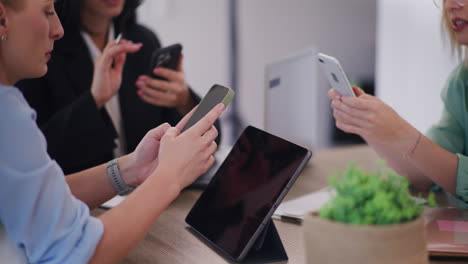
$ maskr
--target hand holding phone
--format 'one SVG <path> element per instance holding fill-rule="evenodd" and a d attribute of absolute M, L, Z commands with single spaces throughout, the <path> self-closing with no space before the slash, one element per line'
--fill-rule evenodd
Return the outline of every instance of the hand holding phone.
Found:
<path fill-rule="evenodd" d="M 151 59 L 149 68 L 147 74 L 153 78 L 168 81 L 165 78 L 155 75 L 153 71 L 157 67 L 167 68 L 173 70 L 177 70 L 180 61 L 182 49 L 182 44 L 175 44 L 173 45 L 159 49 L 153 52 Z"/>
<path fill-rule="evenodd" d="M 195 124 L 207 114 L 213 108 L 220 103 L 222 103 L 227 107 L 232 100 L 234 96 L 234 91 L 230 88 L 219 85 L 213 85 L 208 92 L 199 104 L 197 108 L 194 112 L 181 131 L 182 133 L 191 127 Z"/>
<path fill-rule="evenodd" d="M 320 53 L 318 55 L 318 60 L 331 86 L 340 94 L 344 96 L 356 96 L 349 81 L 344 72 L 339 61 L 336 58 Z"/>

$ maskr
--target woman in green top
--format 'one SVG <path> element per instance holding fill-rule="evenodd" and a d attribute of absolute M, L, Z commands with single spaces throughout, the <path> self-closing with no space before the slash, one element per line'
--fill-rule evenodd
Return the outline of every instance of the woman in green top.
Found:
<path fill-rule="evenodd" d="M 407 176 L 414 186 L 421 188 L 427 188 L 433 184 L 437 184 L 456 198 L 461 206 L 468 208 L 468 151 L 467 147 L 468 139 L 468 58 L 465 62 L 456 68 L 450 77 L 445 88 L 442 93 L 444 108 L 441 119 L 437 124 L 433 126 L 425 136 L 403 119 L 390 107 L 376 97 L 366 94 L 359 87 L 353 87 L 357 97 L 340 96 L 335 90 L 328 91 L 337 127 L 346 132 L 360 135 L 368 144 L 398 172 Z M 460 51 L 468 44 L 468 0 L 439 0 L 444 9 L 443 16 L 443 22 L 448 32 L 455 50 Z"/>

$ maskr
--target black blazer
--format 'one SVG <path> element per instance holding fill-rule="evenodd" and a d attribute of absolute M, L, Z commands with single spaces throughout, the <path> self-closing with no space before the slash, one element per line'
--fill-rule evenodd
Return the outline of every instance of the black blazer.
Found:
<path fill-rule="evenodd" d="M 19 82 L 17 86 L 21 89 L 27 101 L 37 112 L 37 122 L 46 137 L 50 156 L 57 161 L 66 174 L 77 172 L 106 162 L 112 159 L 117 133 L 105 108 L 98 110 L 90 91 L 94 66 L 88 49 L 80 33 L 65 34 L 64 38 L 56 42 L 56 47 L 49 62 L 47 75 L 41 78 Z M 162 46 L 156 35 L 146 28 L 140 25 L 134 25 L 127 28 L 124 37 L 135 42 L 140 42 L 144 45 L 138 53 L 128 55 L 123 72 L 122 86 L 119 91 L 123 129 L 125 134 L 127 153 L 132 152 L 146 133 L 166 121 L 173 126 L 182 118 L 174 108 L 158 107 L 145 103 L 138 97 L 135 82 L 139 75 L 146 73 L 149 68 L 151 53 Z M 198 103 L 201 99 L 191 90 L 194 100 Z M 216 126 L 220 133 L 219 122 Z"/>

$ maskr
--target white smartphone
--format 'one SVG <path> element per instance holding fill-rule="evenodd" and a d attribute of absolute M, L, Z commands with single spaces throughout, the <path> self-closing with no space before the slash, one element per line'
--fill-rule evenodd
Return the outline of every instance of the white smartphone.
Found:
<path fill-rule="evenodd" d="M 340 94 L 344 96 L 355 96 L 355 94 L 350 83 L 343 70 L 340 63 L 336 58 L 320 53 L 318 55 L 318 60 L 331 86 Z"/>

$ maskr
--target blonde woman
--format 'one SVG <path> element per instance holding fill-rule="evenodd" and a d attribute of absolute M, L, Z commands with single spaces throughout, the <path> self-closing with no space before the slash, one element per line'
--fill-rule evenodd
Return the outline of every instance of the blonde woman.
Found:
<path fill-rule="evenodd" d="M 436 124 L 424 135 L 399 116 L 394 110 L 377 98 L 364 93 L 360 88 L 353 87 L 357 97 L 342 97 L 332 89 L 328 92 L 336 121 L 336 126 L 346 132 L 358 134 L 397 171 L 407 176 L 416 187 L 427 188 L 435 183 L 451 194 L 461 207 L 468 208 L 468 71 L 466 58 L 452 73 L 442 93 L 444 108 L 440 122 Z M 468 44 L 468 0 L 436 0 L 436 4 L 443 9 L 443 22 L 453 45 L 454 49 L 460 51 Z"/>
<path fill-rule="evenodd" d="M 179 129 L 187 120 L 190 113 L 175 127 L 164 124 L 148 132 L 137 147 L 135 151 L 111 162 L 65 177 L 57 163 L 48 156 L 45 138 L 35 123 L 36 113 L 29 106 L 20 92 L 14 85 L 19 80 L 43 76 L 47 71 L 47 63 L 50 59 L 55 41 L 63 36 L 63 29 L 55 12 L 53 0 L 0 0 L 0 224 L 0 258 L 2 263 L 114 263 L 125 256 L 142 237 L 170 202 L 176 198 L 180 191 L 208 169 L 214 162 L 213 154 L 218 146 L 213 142 L 218 134 L 213 124 L 225 108 L 220 104 L 192 128 L 180 135 Z M 119 45 L 111 41 L 96 60 L 94 84 L 111 90 L 120 85 L 122 70 L 128 53 L 138 52 L 142 45 L 124 41 Z M 97 218 L 90 216 L 88 210 L 115 196 L 116 192 L 127 191 L 132 185 L 140 185 L 122 204 Z"/>

